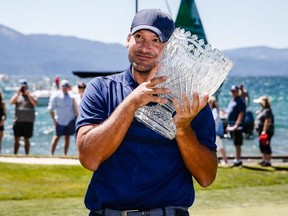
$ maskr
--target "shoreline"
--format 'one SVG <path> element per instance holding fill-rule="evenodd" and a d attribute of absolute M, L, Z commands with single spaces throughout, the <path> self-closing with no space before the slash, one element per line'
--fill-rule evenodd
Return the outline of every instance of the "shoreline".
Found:
<path fill-rule="evenodd" d="M 55 165 L 81 165 L 79 161 L 77 156 L 54 156 L 32 155 L 0 155 L 0 162 L 9 163 L 31 164 Z M 288 165 L 288 155 L 274 155 L 276 156 L 272 156 L 272 164 L 283 164 Z M 252 164 L 256 164 L 263 158 L 260 156 L 243 156 L 242 158 L 244 165 L 245 163 Z M 229 162 L 228 161 L 229 164 L 233 162 L 234 158 L 234 157 L 229 156 L 228 158 Z M 219 162 L 222 158 L 223 157 L 218 157 Z"/>
<path fill-rule="evenodd" d="M 40 156 L 12 155 L 0 155 L 0 163 L 2 162 L 7 163 L 11 163 L 30 164 L 34 164 L 53 165 L 81 165 L 77 157 L 67 156 L 68 157 L 60 156 Z"/>

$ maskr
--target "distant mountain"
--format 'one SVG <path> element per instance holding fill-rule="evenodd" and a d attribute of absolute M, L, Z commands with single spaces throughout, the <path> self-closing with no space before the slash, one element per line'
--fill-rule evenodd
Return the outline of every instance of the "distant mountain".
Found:
<path fill-rule="evenodd" d="M 66 76 L 68 75 L 72 75 L 72 71 L 77 70 L 91 71 L 98 70 L 106 71 L 107 70 L 124 70 L 128 65 L 127 52 L 127 48 L 119 44 L 111 44 L 81 39 L 75 37 L 43 35 L 25 35 L 4 26 L 0 24 L 0 73 L 18 75 L 22 74 L 52 75 L 61 74 Z"/>
<path fill-rule="evenodd" d="M 242 48 L 230 50 L 223 51 L 225 55 L 233 61 L 234 65 L 230 74 L 230 75 L 245 76 L 271 76 L 271 75 L 275 76 L 288 75 L 288 49 L 278 49 L 267 47 L 250 47 L 248 48 Z"/>
<path fill-rule="evenodd" d="M 45 75 L 52 76 L 59 74 L 66 76 L 72 75 L 72 71 L 78 70 L 83 71 L 113 71 L 125 69 L 129 63 L 127 57 L 127 48 L 119 44 L 109 44 L 95 41 L 80 39 L 75 37 L 71 37 L 54 35 L 40 35 L 38 34 L 26 35 L 4 26 L 0 24 L 0 73 L 12 75 Z M 235 63 L 230 75 L 245 76 L 259 76 L 282 75 L 288 75 L 288 49 L 277 49 L 266 47 L 251 47 L 228 50 L 224 50 L 223 53 Z"/>

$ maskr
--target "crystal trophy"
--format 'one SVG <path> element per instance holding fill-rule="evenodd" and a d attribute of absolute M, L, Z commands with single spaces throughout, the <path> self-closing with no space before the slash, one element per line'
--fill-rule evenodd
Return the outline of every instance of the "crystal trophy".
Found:
<path fill-rule="evenodd" d="M 212 48 L 210 44 L 205 44 L 204 40 L 198 40 L 197 35 L 193 35 L 188 31 L 183 30 L 185 29 L 176 28 L 163 50 L 159 60 L 160 65 L 155 77 L 164 76 L 168 77 L 167 81 L 156 86 L 162 88 L 169 88 L 172 92 L 169 94 L 157 95 L 161 97 L 168 99 L 168 103 L 151 106 L 146 105 L 138 109 L 135 114 L 136 119 L 168 139 L 175 139 L 176 127 L 173 121 L 173 117 L 175 113 L 175 109 L 172 102 L 172 98 L 177 98 L 181 104 L 182 102 L 182 93 L 186 93 L 191 103 L 193 100 L 192 94 L 197 91 L 201 100 L 206 95 L 210 96 L 214 94 L 227 76 L 232 67 L 233 63 L 218 50 Z"/>

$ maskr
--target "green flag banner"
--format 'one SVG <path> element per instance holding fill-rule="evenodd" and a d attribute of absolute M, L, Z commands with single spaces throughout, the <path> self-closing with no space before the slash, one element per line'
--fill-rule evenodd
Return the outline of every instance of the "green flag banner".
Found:
<path fill-rule="evenodd" d="M 176 21 L 175 23 L 176 27 L 184 28 L 186 31 L 190 31 L 192 35 L 195 34 L 197 35 L 199 39 L 203 39 L 206 43 L 208 42 L 205 33 L 199 14 L 195 3 L 194 0 L 181 0 L 181 2 L 177 17 L 176 16 Z"/>

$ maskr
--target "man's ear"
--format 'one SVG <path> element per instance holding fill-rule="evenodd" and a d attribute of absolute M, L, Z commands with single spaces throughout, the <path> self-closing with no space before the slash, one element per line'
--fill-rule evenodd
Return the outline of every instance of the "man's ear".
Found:
<path fill-rule="evenodd" d="M 127 49 L 129 46 L 129 42 L 131 38 L 131 34 L 129 33 L 126 39 L 126 45 Z"/>

